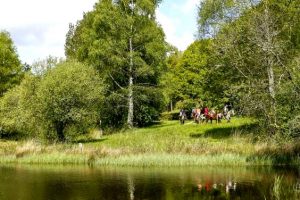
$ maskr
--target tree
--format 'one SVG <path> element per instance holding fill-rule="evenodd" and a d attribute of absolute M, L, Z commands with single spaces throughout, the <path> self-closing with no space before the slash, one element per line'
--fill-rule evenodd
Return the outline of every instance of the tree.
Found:
<path fill-rule="evenodd" d="M 178 51 L 179 50 L 175 47 L 170 46 L 170 50 L 167 57 L 166 62 L 166 66 L 164 70 L 160 79 L 160 84 L 163 89 L 163 92 L 166 103 L 169 107 L 170 111 L 173 111 L 175 104 L 180 100 L 180 93 L 179 88 L 180 86 L 179 82 L 180 80 L 177 75 L 177 67 L 179 64 L 180 60 L 182 56 L 182 52 Z"/>
<path fill-rule="evenodd" d="M 242 15 L 244 11 L 258 4 L 261 0 L 241 0 L 237 1 L 233 0 L 206 0 L 201 2 L 199 8 L 198 18 L 198 22 L 199 26 L 198 25 L 199 34 L 200 38 L 215 37 L 218 32 L 222 29 L 224 25 L 228 24 L 234 21 Z"/>
<path fill-rule="evenodd" d="M 25 136 L 36 137 L 42 137 L 56 140 L 63 141 L 73 133 L 76 127 L 76 133 L 84 133 L 89 128 L 99 123 L 99 114 L 100 104 L 102 103 L 104 86 L 96 70 L 91 67 L 72 61 L 68 62 L 63 62 L 46 72 L 43 77 L 27 73 L 21 84 L 9 90 L 0 100 L 0 114 L 1 120 L 0 125 L 2 132 L 1 134 L 6 136 L 17 135 L 21 137 Z"/>
<path fill-rule="evenodd" d="M 76 26 L 71 26 L 67 37 L 65 46 L 67 58 L 75 58 L 80 61 L 88 63 L 96 67 L 103 76 L 106 82 L 109 86 L 106 95 L 108 108 L 105 112 L 106 119 L 102 120 L 108 124 L 119 123 L 121 126 L 124 122 L 130 128 L 136 123 L 140 125 L 145 123 L 137 118 L 137 114 L 142 113 L 145 108 L 155 111 L 153 115 L 157 115 L 161 106 L 154 99 L 150 98 L 152 94 L 159 93 L 158 87 L 157 89 L 160 68 L 164 61 L 166 51 L 163 31 L 155 20 L 155 10 L 158 5 L 159 1 L 151 0 L 122 0 L 116 1 L 107 0 L 98 2 L 95 6 L 93 11 L 85 14 L 83 20 L 79 21 Z M 140 102 L 142 95 L 144 100 Z M 116 108 L 119 112 L 115 112 Z M 149 102 L 147 98 L 151 99 Z"/>
<path fill-rule="evenodd" d="M 26 73 L 20 84 L 15 87 L 8 90 L 0 100 L 0 117 L 1 119 L 0 124 L 0 128 L 2 131 L 1 136 L 11 137 L 12 136 L 27 137 L 25 136 L 37 137 L 41 131 L 40 121 L 38 120 L 36 111 L 35 109 L 37 105 L 36 100 L 36 89 L 39 84 L 40 79 L 36 77 L 31 75 L 30 73 Z"/>
<path fill-rule="evenodd" d="M 209 100 L 207 95 L 203 89 L 206 78 L 206 74 L 209 68 L 208 61 L 210 56 L 211 48 L 211 41 L 208 39 L 201 40 L 194 41 L 183 53 L 176 51 L 172 52 L 167 59 L 167 68 L 162 78 L 162 84 L 164 88 L 164 92 L 170 102 L 179 104 L 183 104 L 188 107 L 183 107 L 186 109 L 190 109 L 190 107 L 201 106 L 204 100 Z M 181 107 L 182 105 L 178 106 Z"/>
<path fill-rule="evenodd" d="M 0 31 L 0 97 L 9 89 L 20 82 L 22 75 L 22 70 L 21 63 L 19 59 L 17 54 L 16 49 L 11 38 L 10 37 L 9 33 L 5 31 Z"/>
<path fill-rule="evenodd" d="M 79 128 L 88 126 L 92 124 L 96 124 L 99 118 L 99 108 L 101 101 L 103 98 L 103 85 L 98 73 L 91 67 L 73 61 L 69 61 L 58 65 L 54 68 L 48 71 L 40 82 L 36 92 L 37 112 L 38 117 L 49 130 L 55 130 L 60 141 L 65 141 L 65 133 L 66 129 L 76 125 Z"/>
<path fill-rule="evenodd" d="M 236 19 L 222 25 L 214 39 L 215 59 L 215 68 L 224 72 L 223 74 L 215 73 L 222 78 L 230 85 L 227 89 L 232 94 L 237 94 L 244 111 L 261 119 L 273 134 L 287 121 L 283 121 L 287 113 L 279 112 L 284 107 L 286 107 L 281 94 L 283 88 L 292 94 L 296 92 L 297 85 L 295 83 L 294 75 L 289 67 L 289 61 L 300 51 L 297 50 L 298 32 L 294 27 L 299 27 L 299 20 L 296 20 L 292 17 L 299 9 L 294 2 L 288 1 L 280 2 L 269 0 L 258 1 L 242 11 Z M 292 90 L 287 90 L 291 85 L 294 85 Z"/>
<path fill-rule="evenodd" d="M 45 74 L 48 71 L 53 68 L 60 63 L 64 61 L 63 58 L 60 58 L 49 55 L 44 59 L 34 61 L 31 66 L 31 71 L 36 75 L 41 76 Z"/>

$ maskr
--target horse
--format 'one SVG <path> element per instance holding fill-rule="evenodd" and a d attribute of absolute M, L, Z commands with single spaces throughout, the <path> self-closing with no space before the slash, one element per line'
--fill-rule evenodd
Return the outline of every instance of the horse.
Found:
<path fill-rule="evenodd" d="M 235 115 L 234 114 L 234 110 L 229 110 L 226 112 L 224 112 L 224 117 L 227 121 L 228 124 L 231 120 L 231 116 Z"/>
<path fill-rule="evenodd" d="M 231 116 L 235 115 L 234 114 L 234 110 L 232 109 L 229 110 L 227 106 L 225 106 L 223 112 L 224 116 L 227 121 L 227 123 L 229 123 L 231 119 Z"/>
<path fill-rule="evenodd" d="M 182 124 L 182 126 L 185 122 L 186 117 L 183 115 L 181 116 L 179 116 L 180 124 Z"/>
<path fill-rule="evenodd" d="M 210 111 L 206 116 L 206 121 L 207 123 L 210 119 L 211 124 L 213 120 L 216 120 L 216 123 L 220 123 L 222 118 L 223 118 L 223 114 L 222 113 L 218 113 L 214 111 Z"/>
<path fill-rule="evenodd" d="M 195 116 L 194 120 L 197 124 L 202 123 L 206 120 L 206 118 L 204 114 L 202 114 L 199 113 Z"/>
<path fill-rule="evenodd" d="M 181 110 L 179 116 L 180 124 L 182 124 L 183 125 L 186 119 L 186 114 L 184 110 Z"/>
<path fill-rule="evenodd" d="M 206 116 L 203 114 L 199 114 L 198 118 L 199 122 L 203 123 L 206 119 Z"/>
<path fill-rule="evenodd" d="M 193 109 L 191 115 L 191 116 L 194 120 L 195 123 L 199 124 L 201 119 L 200 118 L 200 112 L 201 110 L 197 108 L 198 109 Z"/>

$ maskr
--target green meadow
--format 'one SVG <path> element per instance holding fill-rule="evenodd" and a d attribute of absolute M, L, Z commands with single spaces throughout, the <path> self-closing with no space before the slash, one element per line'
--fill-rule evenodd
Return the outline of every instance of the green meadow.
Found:
<path fill-rule="evenodd" d="M 258 131 L 256 122 L 248 118 L 233 118 L 231 122 L 197 124 L 191 121 L 187 121 L 184 125 L 180 125 L 178 121 L 163 121 L 146 128 L 139 128 L 107 134 L 96 137 L 98 130 L 93 130 L 88 134 L 79 137 L 71 143 L 65 143 L 45 144 L 36 140 L 24 141 L 9 141 L 1 140 L 0 145 L 0 163 L 48 164 L 83 164 L 105 166 L 141 166 L 145 167 L 158 166 L 235 166 L 258 165 L 293 165 L 299 163 L 298 149 L 300 149 L 300 145 L 288 141 L 284 144 L 277 142 L 276 139 L 263 139 Z"/>

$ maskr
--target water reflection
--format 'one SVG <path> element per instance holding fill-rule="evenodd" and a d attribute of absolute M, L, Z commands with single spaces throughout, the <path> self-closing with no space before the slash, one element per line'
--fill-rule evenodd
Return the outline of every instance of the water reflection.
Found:
<path fill-rule="evenodd" d="M 0 167 L 0 199 L 17 199 L 21 200 L 44 199 L 52 200 L 61 199 L 71 200 L 124 199 L 134 200 L 141 199 L 230 199 L 276 199 L 277 197 L 287 199 L 298 199 L 299 193 L 296 189 L 300 177 L 298 169 L 284 169 L 256 168 L 198 168 L 172 169 L 168 168 L 164 169 L 114 168 L 96 168 L 64 166 L 55 167 L 45 166 L 24 166 L 15 165 Z M 282 177 L 282 181 L 274 184 L 275 177 Z"/>

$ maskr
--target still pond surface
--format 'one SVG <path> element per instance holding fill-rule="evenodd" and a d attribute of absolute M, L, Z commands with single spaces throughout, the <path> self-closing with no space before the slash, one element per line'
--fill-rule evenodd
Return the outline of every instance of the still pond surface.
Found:
<path fill-rule="evenodd" d="M 232 199 L 300 199 L 300 170 L 296 168 L 291 169 L 276 169 L 252 167 L 234 168 L 205 167 L 201 168 L 121 168 L 63 166 L 56 167 L 46 166 L 38 166 L 10 165 L 10 166 L 0 166 L 0 199 L 11 200 L 92 200 L 104 199 L 107 200 L 156 199 Z"/>

